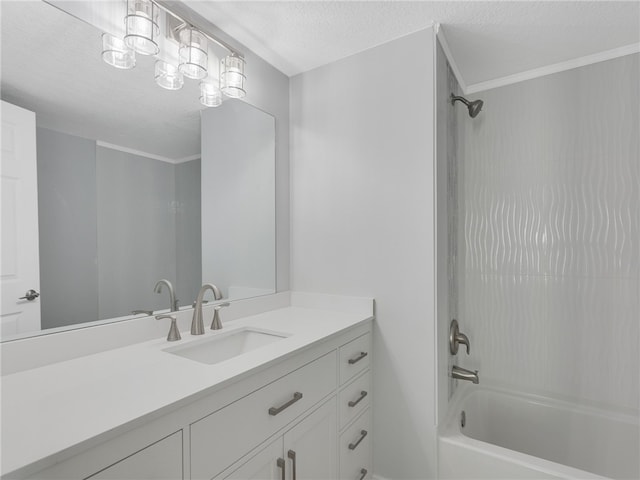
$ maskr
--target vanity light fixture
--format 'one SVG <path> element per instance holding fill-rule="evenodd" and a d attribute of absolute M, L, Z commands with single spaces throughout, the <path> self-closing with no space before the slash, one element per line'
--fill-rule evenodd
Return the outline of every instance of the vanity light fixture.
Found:
<path fill-rule="evenodd" d="M 221 64 L 221 89 L 224 94 L 231 98 L 243 98 L 246 94 L 244 85 L 246 78 L 244 71 L 245 62 L 243 58 L 239 56 L 234 52 L 224 58 Z"/>
<path fill-rule="evenodd" d="M 204 79 L 207 75 L 207 64 L 208 60 L 207 45 L 207 40 L 204 34 L 195 28 L 190 26 L 186 26 L 180 30 L 179 37 L 180 42 L 179 53 L 180 62 L 179 67 L 180 71 L 187 77 L 193 79 Z"/>
<path fill-rule="evenodd" d="M 245 61 L 242 55 L 225 42 L 201 30 L 171 11 L 168 7 L 153 0 L 126 0 L 127 12 L 125 18 L 124 38 L 107 33 L 102 36 L 103 46 L 102 57 L 105 62 L 117 68 L 124 69 L 134 68 L 136 61 L 136 53 L 155 56 L 156 60 L 154 68 L 155 81 L 160 87 L 170 90 L 179 90 L 184 84 L 184 77 L 200 80 L 200 103 L 208 107 L 217 107 L 227 98 L 242 98 L 246 95 L 245 84 Z M 218 60 L 218 47 L 229 53 L 222 61 Z M 178 44 L 177 52 L 168 46 Z"/>
<path fill-rule="evenodd" d="M 102 34 L 102 42 L 103 46 L 102 53 L 102 59 L 108 64 L 116 68 L 123 69 L 131 69 L 136 65 L 135 52 L 127 46 L 123 40 L 107 33 Z"/>
<path fill-rule="evenodd" d="M 202 105 L 209 107 L 216 107 L 221 105 L 223 100 L 222 93 L 217 82 L 206 79 L 200 83 L 200 101 Z"/>
<path fill-rule="evenodd" d="M 158 18 L 159 10 L 155 3 L 150 0 L 127 0 L 127 14 L 125 18 L 126 32 L 124 39 L 125 43 L 136 52 L 145 55 L 156 55 L 159 51 L 158 39 L 159 33 Z"/>
<path fill-rule="evenodd" d="M 155 64 L 155 81 L 159 86 L 168 90 L 177 90 L 183 87 L 184 81 L 183 73 L 176 66 L 162 60 L 157 60 Z"/>

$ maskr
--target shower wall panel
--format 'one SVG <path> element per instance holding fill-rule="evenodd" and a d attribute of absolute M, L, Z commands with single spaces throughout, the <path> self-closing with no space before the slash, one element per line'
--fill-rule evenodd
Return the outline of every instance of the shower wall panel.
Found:
<path fill-rule="evenodd" d="M 640 403 L 638 365 L 640 309 L 640 173 L 639 123 L 640 97 L 639 58 L 636 54 L 472 95 L 485 101 L 485 108 L 476 119 L 470 119 L 463 108 L 456 109 L 458 134 L 458 201 L 464 226 L 459 229 L 458 248 L 465 267 L 459 278 L 460 316 L 461 329 L 471 337 L 472 355 L 463 365 L 480 369 L 480 379 L 520 389 L 547 393 L 577 401 L 637 411 Z"/>

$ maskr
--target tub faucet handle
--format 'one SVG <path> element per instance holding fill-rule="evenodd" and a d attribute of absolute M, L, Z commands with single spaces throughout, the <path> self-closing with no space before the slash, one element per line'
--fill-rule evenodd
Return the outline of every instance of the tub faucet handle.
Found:
<path fill-rule="evenodd" d="M 466 347 L 466 353 L 469 354 L 470 352 L 470 345 L 468 337 L 464 334 L 460 333 L 459 329 L 459 325 L 457 320 L 453 319 L 450 326 L 449 344 L 450 348 L 450 353 L 455 356 L 458 352 L 459 344 L 464 344 Z"/>

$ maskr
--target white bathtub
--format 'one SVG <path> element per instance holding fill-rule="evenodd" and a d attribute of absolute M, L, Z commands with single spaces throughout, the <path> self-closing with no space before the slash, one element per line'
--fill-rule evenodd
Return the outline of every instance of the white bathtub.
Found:
<path fill-rule="evenodd" d="M 473 385 L 463 385 L 455 395 L 449 409 L 449 416 L 439 435 L 439 478 L 476 479 L 534 479 L 553 478 L 576 479 L 640 479 L 640 423 L 638 417 L 589 408 L 538 396 L 511 393 L 503 390 Z M 465 411 L 466 423 L 461 427 L 461 411 Z"/>

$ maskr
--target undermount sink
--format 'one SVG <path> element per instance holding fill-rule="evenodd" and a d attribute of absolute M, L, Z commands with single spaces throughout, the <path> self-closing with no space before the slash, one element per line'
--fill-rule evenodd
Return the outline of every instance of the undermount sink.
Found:
<path fill-rule="evenodd" d="M 280 340 L 289 336 L 288 334 L 250 328 L 244 328 L 226 333 L 224 333 L 192 342 L 186 345 L 182 345 L 164 349 L 165 352 L 169 353 L 202 363 L 212 365 L 251 351 Z"/>

